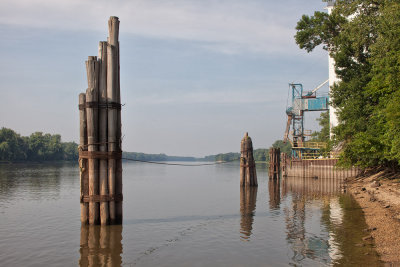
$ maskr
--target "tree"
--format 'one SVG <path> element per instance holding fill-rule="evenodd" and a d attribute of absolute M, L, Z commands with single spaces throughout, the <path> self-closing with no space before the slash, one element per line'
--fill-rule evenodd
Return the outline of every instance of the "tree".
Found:
<path fill-rule="evenodd" d="M 318 120 L 320 127 L 321 125 L 321 130 L 317 132 L 313 132 L 312 136 L 312 140 L 318 142 L 323 142 L 328 143 L 330 140 L 330 131 L 329 116 L 329 112 L 327 111 L 325 112 L 321 112 L 320 117 L 316 119 Z"/>
<path fill-rule="evenodd" d="M 316 11 L 313 16 L 303 16 L 297 25 L 296 41 L 300 47 L 310 52 L 318 45 L 322 45 L 327 50 L 336 62 L 335 70 L 341 81 L 335 84 L 331 90 L 331 104 L 337 108 L 338 112 L 339 125 L 334 130 L 336 137 L 336 143 L 341 142 L 343 146 L 343 163 L 365 166 L 375 166 L 379 165 L 390 166 L 400 165 L 400 140 L 397 136 L 400 126 L 400 115 L 398 111 L 398 104 L 400 99 L 399 84 L 400 66 L 399 45 L 400 40 L 399 27 L 399 2 L 391 0 L 378 1 L 368 0 L 337 0 L 331 15 Z"/>

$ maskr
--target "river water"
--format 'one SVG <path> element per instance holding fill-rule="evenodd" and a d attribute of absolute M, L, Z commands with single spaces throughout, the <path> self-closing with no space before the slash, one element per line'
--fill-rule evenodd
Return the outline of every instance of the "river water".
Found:
<path fill-rule="evenodd" d="M 79 199 L 79 172 L 77 164 L 65 164 L 24 164 L 0 165 L 0 266 L 377 266 L 381 264 L 372 244 L 361 239 L 369 234 L 364 231 L 367 227 L 360 208 L 351 196 L 340 193 L 341 182 L 330 179 L 321 180 L 296 178 L 288 178 L 277 182 L 269 181 L 266 165 L 257 165 L 259 188 L 239 189 L 239 166 L 234 164 L 197 167 L 166 166 L 141 163 L 127 163 L 123 165 L 124 197 L 124 218 L 122 226 L 92 227 L 81 227 Z"/>

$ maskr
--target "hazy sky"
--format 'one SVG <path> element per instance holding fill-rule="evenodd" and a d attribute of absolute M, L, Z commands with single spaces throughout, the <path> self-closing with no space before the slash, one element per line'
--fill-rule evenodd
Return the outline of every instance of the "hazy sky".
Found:
<path fill-rule="evenodd" d="M 316 10 L 323 10 L 326 4 L 319 0 L 296 1 L 248 0 L 72 0 L 0 0 L 0 7 L 0 91 L 1 95 L 0 116 L 0 127 L 12 128 L 22 135 L 28 135 L 36 131 L 61 134 L 64 141 L 79 141 L 78 94 L 87 88 L 85 65 L 86 56 L 97 55 L 99 41 L 106 40 L 108 29 L 107 23 L 109 16 L 118 16 L 120 20 L 121 74 L 121 99 L 126 104 L 122 109 L 123 150 L 174 155 L 201 156 L 223 152 L 239 151 L 242 135 L 248 131 L 256 148 L 270 146 L 276 139 L 282 139 L 286 121 L 285 111 L 287 100 L 289 82 L 302 83 L 309 91 L 328 78 L 328 57 L 326 51 L 318 50 L 309 54 L 297 47 L 294 40 L 295 27 L 302 14 L 311 14 Z M 318 114 L 306 114 L 307 125 L 315 127 L 314 119 Z"/>

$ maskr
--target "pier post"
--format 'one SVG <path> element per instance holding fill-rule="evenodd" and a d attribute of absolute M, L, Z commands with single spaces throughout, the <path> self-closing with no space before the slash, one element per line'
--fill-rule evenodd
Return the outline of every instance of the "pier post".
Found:
<path fill-rule="evenodd" d="M 272 179 L 279 179 L 280 163 L 280 148 L 270 148 L 269 153 L 270 158 L 269 165 L 269 178 Z"/>
<path fill-rule="evenodd" d="M 242 140 L 241 141 L 241 147 L 240 170 L 240 185 L 241 187 L 246 186 L 258 186 L 256 170 L 255 163 L 253 155 L 253 150 L 252 141 L 247 132 L 246 132 Z"/>
<path fill-rule="evenodd" d="M 86 62 L 88 88 L 86 94 L 79 95 L 80 125 L 80 140 L 79 159 L 81 171 L 81 223 L 86 224 L 122 224 L 122 169 L 121 128 L 121 112 L 119 62 L 119 19 L 111 16 L 108 22 L 109 28 L 108 42 L 99 42 L 98 57 L 92 56 Z"/>

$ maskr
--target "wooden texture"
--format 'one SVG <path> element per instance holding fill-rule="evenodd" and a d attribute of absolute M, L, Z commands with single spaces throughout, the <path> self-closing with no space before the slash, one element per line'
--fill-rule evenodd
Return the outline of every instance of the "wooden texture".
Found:
<path fill-rule="evenodd" d="M 107 99 L 107 42 L 99 42 L 99 62 L 100 66 L 99 75 L 99 103 L 106 103 Z M 99 110 L 99 151 L 104 152 L 108 152 L 107 141 L 107 125 L 108 121 L 107 116 L 107 111 L 104 107 Z M 99 159 L 99 189 L 100 195 L 109 195 L 108 180 L 108 159 Z M 109 223 L 109 204 L 106 202 L 100 202 L 100 221 L 103 226 Z"/>
<path fill-rule="evenodd" d="M 80 172 L 80 189 L 81 187 L 80 193 L 81 199 L 85 194 L 88 195 L 88 172 L 87 159 L 80 158 L 79 162 Z M 87 150 L 87 127 L 86 110 L 84 109 L 79 111 L 80 121 L 80 145 L 79 150 Z M 81 211 L 81 224 L 88 224 L 88 203 L 80 203 Z M 84 105 L 86 101 L 86 96 L 83 92 L 79 96 L 79 105 Z"/>
<path fill-rule="evenodd" d="M 115 37 L 113 30 L 113 26 L 115 26 L 114 20 L 110 17 L 109 24 L 109 42 L 107 48 L 107 100 L 110 102 L 117 102 L 117 63 L 117 49 L 113 44 Z M 108 109 L 108 151 L 118 151 L 117 140 L 117 109 Z M 115 188 L 116 168 L 116 159 L 109 159 L 108 164 L 108 171 L 109 193 L 114 195 L 116 192 Z M 109 205 L 110 223 L 116 223 L 116 217 L 115 202 L 110 200 Z"/>
<path fill-rule="evenodd" d="M 241 141 L 241 148 L 240 171 L 240 186 L 258 186 L 256 170 L 255 161 L 254 161 L 252 141 L 247 132 L 246 131 L 245 135 Z"/>
<path fill-rule="evenodd" d="M 280 148 L 270 148 L 269 151 L 269 179 L 279 179 L 280 173 Z"/>
<path fill-rule="evenodd" d="M 98 92 L 98 88 L 99 80 L 98 82 L 99 72 L 99 63 L 96 57 L 89 57 L 88 61 L 86 61 L 87 74 L 88 80 L 88 88 L 86 92 L 86 102 L 97 102 L 99 96 Z M 94 108 L 86 108 L 87 118 L 87 124 L 88 146 L 88 151 L 98 151 L 98 109 Z M 99 159 L 88 159 L 89 181 L 89 195 L 99 195 L 99 185 L 98 176 L 99 170 Z M 89 202 L 89 224 L 97 224 L 99 221 L 99 203 L 95 202 Z"/>
<path fill-rule="evenodd" d="M 121 117 L 120 76 L 119 51 L 119 18 L 110 16 L 109 23 L 109 35 L 106 42 L 99 42 L 98 57 L 90 56 L 86 62 L 88 88 L 86 94 L 81 94 L 79 103 L 81 132 L 81 143 L 79 155 L 81 170 L 81 217 L 82 222 L 93 224 L 109 224 L 122 223 L 122 170 Z M 84 179 L 86 173 L 88 179 Z M 86 187 L 84 181 L 88 181 Z"/>

